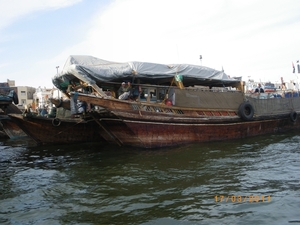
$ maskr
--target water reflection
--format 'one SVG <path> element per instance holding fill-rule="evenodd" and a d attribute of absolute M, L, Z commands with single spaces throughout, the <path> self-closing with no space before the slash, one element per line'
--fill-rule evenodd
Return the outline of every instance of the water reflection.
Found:
<path fill-rule="evenodd" d="M 0 147 L 0 185 L 0 222 L 4 224 L 254 224 L 285 224 L 300 221 L 298 210 L 300 205 L 299 194 L 299 176 L 300 137 L 295 133 L 281 135 L 272 135 L 236 141 L 198 144 L 165 149 L 145 150 L 90 143 L 64 146 L 35 146 L 22 142 L 18 143 L 3 141 Z M 232 202 L 230 197 L 226 203 L 226 196 L 249 196 L 254 195 L 261 197 L 259 202 Z M 225 195 L 223 202 L 215 202 L 215 195 Z M 261 202 L 262 195 L 271 197 L 271 201 Z"/>

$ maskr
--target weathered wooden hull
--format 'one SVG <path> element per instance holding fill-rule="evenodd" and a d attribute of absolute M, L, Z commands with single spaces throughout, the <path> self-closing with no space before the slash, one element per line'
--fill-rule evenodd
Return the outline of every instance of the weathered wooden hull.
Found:
<path fill-rule="evenodd" d="M 288 111 L 277 115 L 256 117 L 252 118 L 247 121 L 242 119 L 238 116 L 236 111 L 221 109 L 193 109 L 174 107 L 170 107 L 162 105 L 139 103 L 114 99 L 96 97 L 85 95 L 78 95 L 78 99 L 106 108 L 108 110 L 116 116 L 116 118 L 106 118 L 102 117 L 98 119 L 98 123 L 100 122 L 101 127 L 105 128 L 105 134 L 101 135 L 106 139 L 105 135 L 111 137 L 120 145 L 125 145 L 146 148 L 151 148 L 171 146 L 193 143 L 237 139 L 295 129 L 300 129 L 300 124 L 299 115 L 296 114 L 296 118 L 292 119 Z"/>
<path fill-rule="evenodd" d="M 13 139 L 27 137 L 26 133 L 15 123 L 11 120 L 9 116 L 5 115 L 2 115 L 0 119 L 1 119 L 0 121 L 2 125 L 3 130 L 7 136 L 11 139 Z"/>
<path fill-rule="evenodd" d="M 51 118 L 41 117 L 24 117 L 19 114 L 9 114 L 10 118 L 30 137 L 38 144 L 66 144 L 82 142 L 100 142 L 104 140 L 99 133 L 99 127 L 97 123 L 93 120 L 87 121 L 80 119 L 72 119 L 74 118 L 66 119 L 60 119 L 55 121 Z"/>
<path fill-rule="evenodd" d="M 201 123 L 191 124 L 177 123 L 155 122 L 150 122 L 131 120 L 114 120 L 109 118 L 105 119 L 106 118 L 101 119 L 102 125 L 106 127 L 107 131 L 122 145 L 132 146 L 146 148 L 152 148 L 172 146 L 194 143 L 239 139 L 249 137 L 266 134 L 276 133 L 300 128 L 300 122 L 299 118 L 294 122 L 288 117 L 284 118 L 267 120 L 248 121 L 228 123 L 210 124 Z"/>
<path fill-rule="evenodd" d="M 9 104 L 5 109 L 5 114 L 1 115 L 0 116 L 0 120 L 2 127 L 3 130 L 7 137 L 8 137 L 11 139 L 13 139 L 27 137 L 26 133 L 15 123 L 11 120 L 11 118 L 6 114 L 12 113 L 18 114 L 22 114 L 21 110 L 15 105 L 13 104 Z"/>

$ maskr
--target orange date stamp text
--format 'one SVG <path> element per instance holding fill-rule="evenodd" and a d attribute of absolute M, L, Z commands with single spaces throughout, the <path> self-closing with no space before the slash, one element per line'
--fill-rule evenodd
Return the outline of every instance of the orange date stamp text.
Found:
<path fill-rule="evenodd" d="M 262 202 L 269 202 L 271 201 L 271 197 L 270 195 L 266 196 L 262 195 L 253 195 L 245 196 L 237 195 L 239 196 L 233 195 L 227 195 L 229 196 L 221 195 L 217 195 L 213 198 L 215 198 L 215 202 L 232 202 L 232 203 L 236 202 L 240 203 L 244 202 L 248 202 L 252 203 L 257 202 L 255 203 Z"/>

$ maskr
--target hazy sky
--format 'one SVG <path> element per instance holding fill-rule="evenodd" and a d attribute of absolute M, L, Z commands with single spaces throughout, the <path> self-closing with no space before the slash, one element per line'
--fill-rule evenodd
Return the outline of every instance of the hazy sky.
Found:
<path fill-rule="evenodd" d="M 224 69 L 229 76 L 242 76 L 244 80 L 253 79 L 257 81 L 279 81 L 281 76 L 286 81 L 297 78 L 298 73 L 292 74 L 292 61 L 296 65 L 296 61 L 300 59 L 300 1 L 296 0 L 189 0 L 23 0 L 0 0 L 0 82 L 4 82 L 8 79 L 15 80 L 17 86 L 52 87 L 52 77 L 56 74 L 57 68 L 61 70 L 69 55 L 91 55 L 102 59 L 120 62 L 133 61 L 141 61 L 163 63 L 184 63 L 201 65 L 220 70 Z M 203 58 L 201 62 L 199 58 L 201 54 Z"/>

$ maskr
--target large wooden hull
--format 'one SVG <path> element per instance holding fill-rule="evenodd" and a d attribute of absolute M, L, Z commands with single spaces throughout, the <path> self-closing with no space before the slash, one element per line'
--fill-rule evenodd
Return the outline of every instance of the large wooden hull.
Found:
<path fill-rule="evenodd" d="M 123 145 L 147 148 L 152 148 L 181 145 L 191 143 L 197 143 L 213 141 L 217 141 L 238 139 L 266 134 L 276 133 L 300 128 L 300 122 L 299 118 L 294 122 L 288 117 L 284 118 L 274 119 L 267 120 L 249 121 L 227 123 L 211 124 L 199 123 L 193 124 L 177 123 L 155 122 L 150 122 L 131 120 L 114 120 L 107 118 L 101 120 L 102 125 L 106 127 L 109 132 Z"/>
<path fill-rule="evenodd" d="M 291 130 L 300 128 L 300 121 L 296 113 L 296 118 L 292 119 L 288 113 L 267 116 L 255 117 L 248 121 L 241 119 L 235 111 L 219 109 L 190 109 L 151 104 L 139 103 L 106 98 L 102 98 L 84 95 L 79 95 L 78 99 L 106 108 L 108 110 L 116 116 L 116 118 L 98 118 L 98 122 L 106 131 L 101 135 L 107 140 L 106 136 L 113 137 L 113 140 L 120 145 L 132 146 L 146 148 L 153 148 L 180 145 L 191 143 L 195 143 L 236 139 Z"/>
<path fill-rule="evenodd" d="M 97 123 L 93 120 L 87 121 L 80 119 L 72 119 L 74 118 L 66 119 L 61 119 L 54 121 L 54 119 L 43 117 L 24 117 L 19 114 L 9 114 L 10 118 L 29 136 L 38 144 L 66 144 L 82 142 L 98 142 L 103 140 L 99 133 L 99 127 Z"/>

